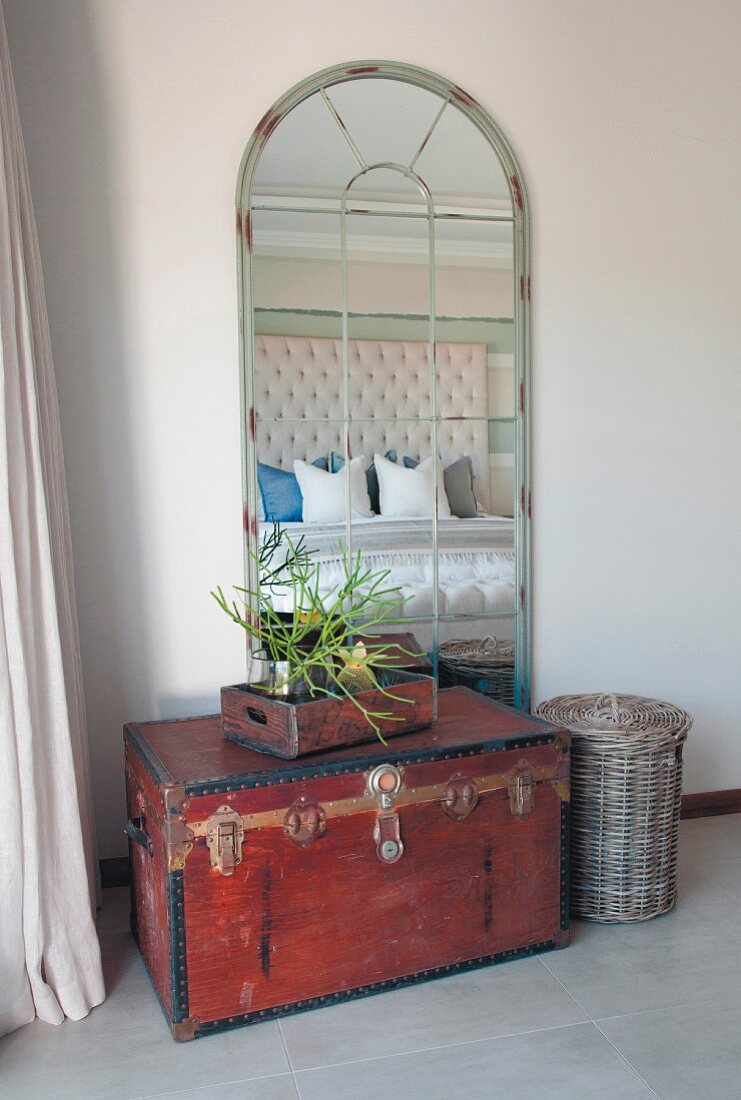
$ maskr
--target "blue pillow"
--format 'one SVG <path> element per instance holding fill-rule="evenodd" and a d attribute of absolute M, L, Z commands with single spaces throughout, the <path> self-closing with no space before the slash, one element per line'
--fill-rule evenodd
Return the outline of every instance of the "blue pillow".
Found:
<path fill-rule="evenodd" d="M 366 469 L 366 479 L 371 509 L 375 514 L 380 514 L 380 491 L 377 472 L 373 463 Z M 330 454 L 330 471 L 335 474 L 344 467 L 344 455 L 333 451 Z M 385 454 L 386 458 L 393 462 L 397 462 L 397 451 L 390 448 Z"/>
<path fill-rule="evenodd" d="M 258 462 L 258 482 L 266 521 L 275 523 L 286 522 L 301 522 L 303 517 L 303 499 L 295 474 L 267 464 Z M 326 471 L 328 467 L 327 459 L 322 456 L 311 464 Z"/>

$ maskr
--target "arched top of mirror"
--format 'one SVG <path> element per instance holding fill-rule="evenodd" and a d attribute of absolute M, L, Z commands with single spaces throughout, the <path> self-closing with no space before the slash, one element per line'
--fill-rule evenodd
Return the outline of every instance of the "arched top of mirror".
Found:
<path fill-rule="evenodd" d="M 529 224 L 527 192 L 509 143 L 487 112 L 463 89 L 434 73 L 402 63 L 373 61 L 336 66 L 309 77 L 283 95 L 261 119 L 244 153 L 237 184 L 244 438 L 245 524 L 248 542 L 259 538 L 257 464 L 266 460 L 288 471 L 298 455 L 310 461 L 336 449 L 348 458 L 361 452 L 370 456 L 397 443 L 416 458 L 435 449 L 442 464 L 470 452 L 480 468 L 495 475 L 498 429 L 512 453 L 510 523 L 515 565 L 512 598 L 516 704 L 528 706 L 530 653 L 529 476 Z M 461 411 L 459 399 L 446 413 L 436 396 L 415 396 L 416 419 L 427 424 L 425 445 L 398 396 L 383 400 L 358 415 L 377 419 L 373 429 L 362 428 L 335 383 L 335 399 L 289 411 L 276 400 L 273 379 L 293 369 L 266 359 L 256 368 L 256 340 L 271 332 L 303 337 L 309 317 L 328 345 L 334 337 L 348 388 L 375 382 L 370 366 L 348 364 L 348 345 L 379 333 L 383 339 L 421 341 L 429 347 L 429 363 L 453 348 L 488 340 L 486 324 L 510 322 L 507 355 L 488 341 L 483 369 L 489 373 L 480 412 Z M 512 414 L 495 416 L 492 361 L 509 358 Z M 277 263 L 285 276 L 290 255 L 299 266 L 311 260 L 325 282 L 308 284 L 305 277 L 276 280 Z M 495 317 L 491 297 L 482 310 L 467 308 L 482 301 L 482 268 L 501 308 Z M 444 600 L 435 579 L 432 616 L 437 626 Z M 435 559 L 438 552 L 437 512 L 433 509 L 429 538 Z M 305 426 L 287 430 L 286 416 L 303 418 Z M 450 423 L 471 419 L 457 436 Z M 347 540 L 355 534 L 347 503 Z M 475 633 L 494 633 L 479 618 Z M 387 275 L 379 281 L 372 273 L 385 263 Z M 477 437 L 471 425 L 476 416 L 483 416 Z M 420 380 L 427 370 L 424 358 L 417 367 Z M 419 310 L 425 293 L 431 306 Z M 320 429 L 310 419 L 326 417 Z M 450 623 L 439 637 L 450 637 Z"/>
<path fill-rule="evenodd" d="M 451 196 L 476 208 L 513 210 L 515 218 L 527 212 L 527 194 L 519 167 L 508 140 L 485 109 L 463 89 L 434 72 L 403 63 L 373 61 L 334 66 L 312 75 L 286 92 L 260 120 L 242 158 L 237 187 L 237 205 L 244 211 L 253 195 L 289 188 L 304 196 L 339 197 L 359 166 L 389 162 L 416 169 L 440 205 Z M 445 149 L 456 148 L 455 162 L 445 155 Z M 497 162 L 486 155 L 491 148 L 497 154 Z M 348 127 L 344 141 L 340 128 Z"/>

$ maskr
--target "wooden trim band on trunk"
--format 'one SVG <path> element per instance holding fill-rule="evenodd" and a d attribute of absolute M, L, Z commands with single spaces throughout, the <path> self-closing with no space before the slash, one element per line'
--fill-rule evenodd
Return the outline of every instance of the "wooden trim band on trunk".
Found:
<path fill-rule="evenodd" d="M 360 797 L 321 802 L 322 809 L 326 818 L 343 817 L 358 813 L 378 811 L 381 807 L 377 798 L 373 794 Z M 444 790 L 450 781 L 446 779 L 437 784 L 400 790 L 393 800 L 393 811 L 405 806 L 444 801 Z M 242 815 L 245 831 L 274 827 L 283 827 L 285 814 L 290 804 L 290 787 L 288 787 L 286 806 L 278 809 Z M 544 767 L 525 769 L 535 783 L 551 783 L 562 802 L 569 800 L 569 783 L 559 776 L 560 763 Z M 508 789 L 519 770 L 516 766 L 506 773 L 496 773 L 490 776 L 476 777 L 475 782 L 479 795 L 489 792 Z M 196 838 L 206 836 L 206 820 L 188 821 L 188 828 Z"/>
<path fill-rule="evenodd" d="M 682 795 L 681 815 L 683 819 L 741 813 L 741 788 Z"/>

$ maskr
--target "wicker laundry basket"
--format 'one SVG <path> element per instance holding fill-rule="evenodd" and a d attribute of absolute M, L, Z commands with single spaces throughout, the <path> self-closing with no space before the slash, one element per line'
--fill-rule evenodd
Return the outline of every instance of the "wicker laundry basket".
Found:
<path fill-rule="evenodd" d="M 608 694 L 560 696 L 541 703 L 535 710 L 540 717 L 572 730 L 571 910 L 574 915 L 603 922 L 624 922 L 648 920 L 672 908 L 676 895 L 678 840 L 682 778 L 682 748 L 692 723 L 692 717 L 672 704 L 638 696 Z"/>
<path fill-rule="evenodd" d="M 455 639 L 442 643 L 439 648 L 439 677 L 440 687 L 463 685 L 510 706 L 514 706 L 514 647 L 512 641 L 504 641 L 489 636 L 479 639 Z"/>

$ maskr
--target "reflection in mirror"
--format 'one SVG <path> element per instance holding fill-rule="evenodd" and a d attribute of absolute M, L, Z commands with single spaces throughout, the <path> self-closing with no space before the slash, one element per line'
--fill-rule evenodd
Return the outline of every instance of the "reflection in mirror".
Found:
<path fill-rule="evenodd" d="M 412 632 L 434 666 L 453 640 L 496 638 L 507 666 L 508 701 L 527 706 L 527 627 L 524 589 L 526 545 L 518 530 L 517 486 L 524 484 L 524 406 L 516 407 L 517 378 L 524 379 L 522 305 L 514 229 L 522 209 L 512 209 L 507 172 L 487 136 L 453 97 L 406 80 L 381 77 L 348 79 L 343 75 L 302 99 L 275 125 L 246 176 L 239 201 L 250 229 L 244 293 L 246 419 L 254 425 L 246 457 L 246 504 L 258 523 L 249 529 L 252 547 L 273 538 L 276 523 L 312 554 L 322 592 L 330 595 L 343 581 L 343 558 L 358 556 L 363 567 L 386 571 L 386 583 L 398 596 L 399 622 L 383 631 Z M 267 598 L 281 612 L 296 612 L 296 594 L 273 579 Z"/>

